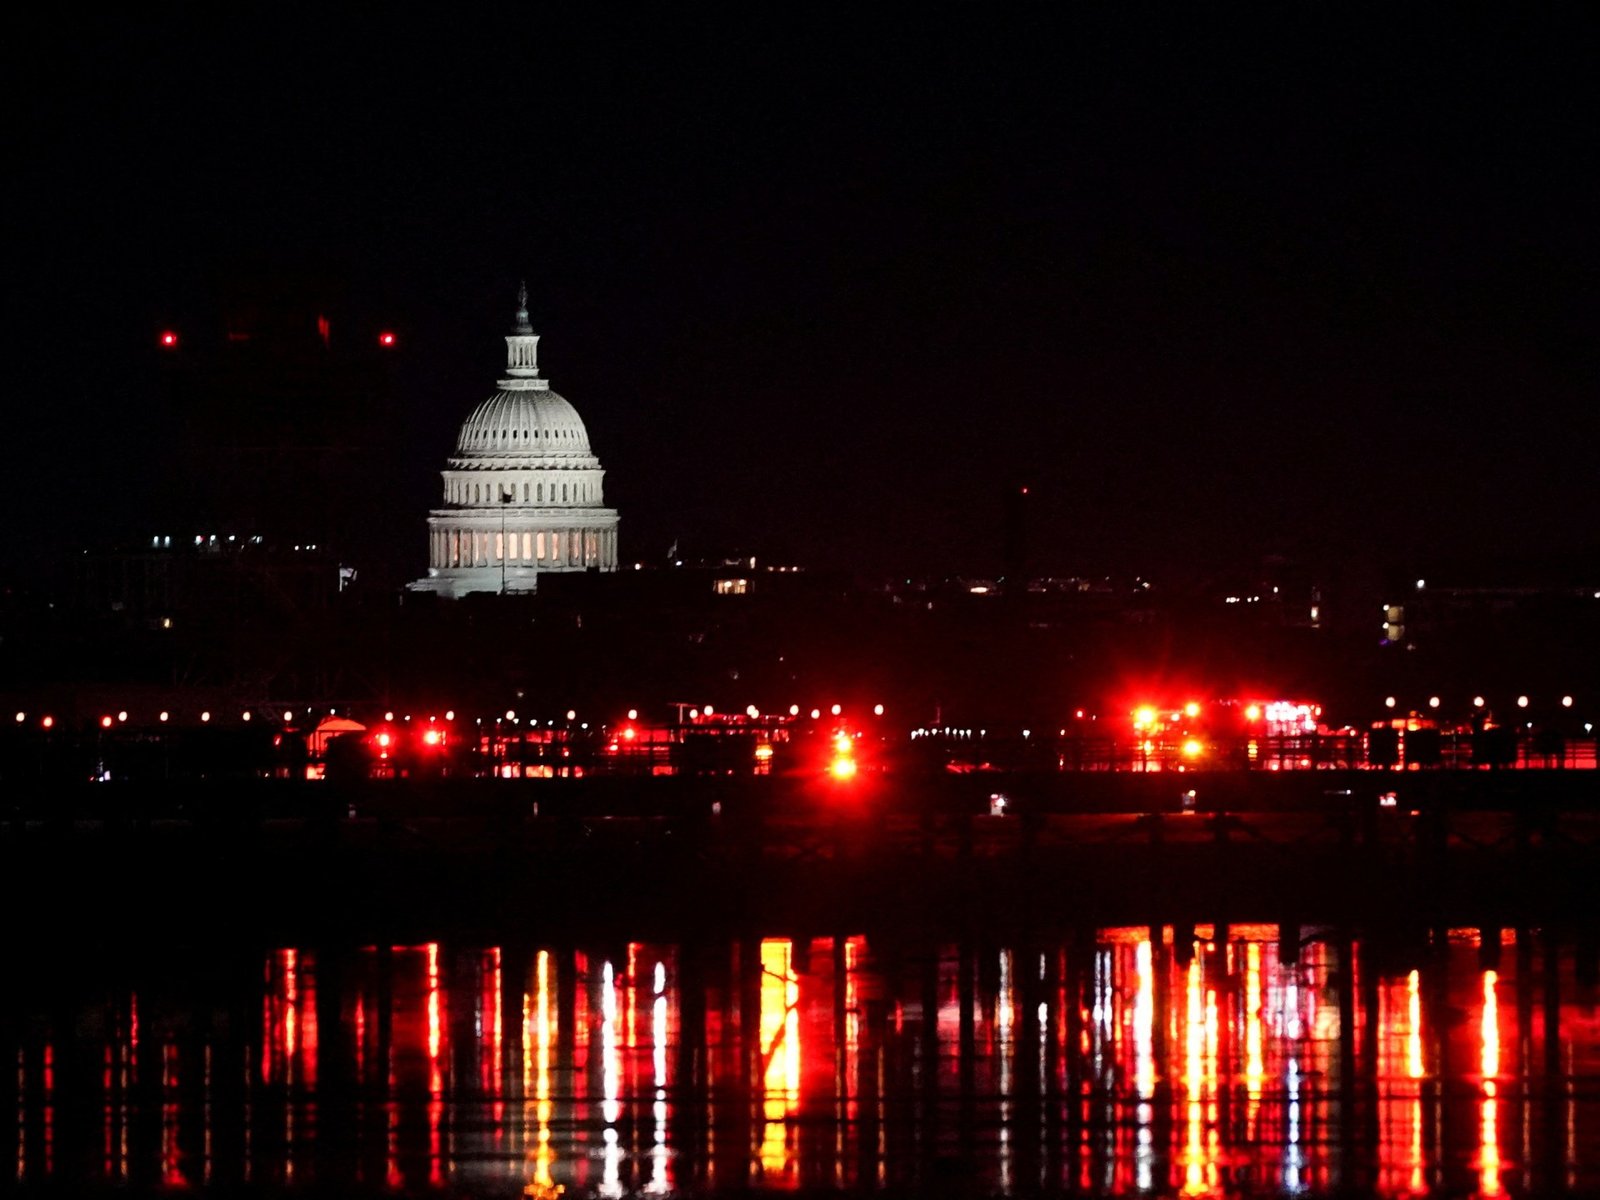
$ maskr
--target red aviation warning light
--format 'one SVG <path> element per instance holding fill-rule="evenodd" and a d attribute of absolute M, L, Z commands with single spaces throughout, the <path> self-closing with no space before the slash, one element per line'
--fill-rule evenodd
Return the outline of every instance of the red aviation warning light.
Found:
<path fill-rule="evenodd" d="M 164 349 L 172 350 L 177 348 L 179 341 L 179 336 L 176 331 L 170 330 L 166 330 L 160 333 L 158 341 L 160 346 Z"/>
<path fill-rule="evenodd" d="M 384 330 L 378 336 L 379 345 L 385 348 L 391 348 L 395 346 L 397 341 L 395 332 Z"/>

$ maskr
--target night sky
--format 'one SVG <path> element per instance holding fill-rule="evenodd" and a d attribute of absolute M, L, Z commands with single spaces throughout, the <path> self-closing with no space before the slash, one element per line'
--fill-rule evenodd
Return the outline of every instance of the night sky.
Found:
<path fill-rule="evenodd" d="M 817 566 L 954 573 L 998 570 L 1005 489 L 1029 485 L 1036 570 L 1198 572 L 1242 566 L 1267 553 L 1382 568 L 1462 556 L 1580 556 L 1600 545 L 1597 394 L 1597 23 L 1504 7 L 1496 17 L 1301 6 L 1219 25 L 1215 12 L 1048 20 L 1037 12 L 753 9 L 744 17 L 683 5 L 609 18 L 519 6 L 494 19 L 410 21 L 396 8 L 240 15 L 230 7 L 10 27 L 7 38 L 7 430 L 1 497 L 25 519 L 0 551 L 7 578 L 94 540 L 121 496 L 161 486 L 145 426 L 157 330 L 261 281 L 314 280 L 340 295 L 355 329 L 395 327 L 395 461 L 371 486 L 394 491 L 396 512 L 369 549 L 424 560 L 424 516 L 458 422 L 493 389 L 518 279 L 526 275 L 545 375 L 584 415 L 621 519 L 626 559 L 747 550 Z"/>

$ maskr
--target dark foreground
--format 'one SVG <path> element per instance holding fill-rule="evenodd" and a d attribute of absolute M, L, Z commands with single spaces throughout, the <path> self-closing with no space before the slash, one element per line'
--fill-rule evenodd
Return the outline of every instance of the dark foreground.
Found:
<path fill-rule="evenodd" d="M 747 792 L 706 784 L 652 810 L 622 795 L 519 788 L 449 814 L 406 792 L 308 793 L 319 805 L 107 810 L 8 823 L 2 834 L 8 966 L 1 1010 L 18 1128 L 8 1178 L 28 1194 L 455 1195 L 837 1192 L 962 1196 L 1029 1193 L 1495 1195 L 1600 1191 L 1599 925 L 1587 901 L 1600 823 L 1578 791 L 1563 797 L 1414 792 L 1389 808 L 1321 780 L 1250 793 L 1207 788 L 1197 776 L 1192 813 L 1170 778 L 1068 810 L 1017 787 L 1009 815 L 989 817 L 969 784 L 916 806 L 871 790 L 770 792 L 787 803 L 754 807 Z"/>

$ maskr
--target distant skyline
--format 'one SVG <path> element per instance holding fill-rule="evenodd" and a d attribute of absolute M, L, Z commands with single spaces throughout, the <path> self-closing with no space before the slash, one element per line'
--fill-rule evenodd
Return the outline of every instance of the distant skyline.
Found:
<path fill-rule="evenodd" d="M 1 498 L 26 518 L 0 555 L 9 579 L 101 532 L 131 480 L 147 488 L 159 454 L 145 426 L 157 332 L 261 290 L 317 295 L 396 331 L 394 440 L 392 544 L 424 566 L 424 520 L 456 427 L 493 388 L 517 281 L 526 276 L 544 373 L 582 412 L 620 514 L 623 560 L 663 555 L 673 539 L 702 552 L 751 547 L 820 568 L 995 571 L 1002 561 L 1004 492 L 1028 484 L 1035 569 L 1231 569 L 1268 553 L 1377 567 L 1424 558 L 1572 556 L 1600 546 L 1595 278 L 1600 277 L 1594 18 L 1585 13 L 1385 14 L 1381 25 L 1323 11 L 1247 20 L 1019 13 L 591 17 L 520 10 L 493 20 L 409 24 L 391 15 L 116 14 L 76 23 L 33 15 L 10 38 L 15 269 L 5 290 L 11 397 Z"/>

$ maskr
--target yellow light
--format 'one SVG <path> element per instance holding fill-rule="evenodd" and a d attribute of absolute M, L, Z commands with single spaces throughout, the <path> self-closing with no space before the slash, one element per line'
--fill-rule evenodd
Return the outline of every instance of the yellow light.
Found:
<path fill-rule="evenodd" d="M 391 743 L 392 739 L 389 733 L 385 732 L 379 734 L 377 738 L 378 744 L 382 747 L 388 747 Z"/>
<path fill-rule="evenodd" d="M 1183 711 L 1185 716 L 1192 718 L 1198 716 L 1200 711 L 1200 705 L 1196 702 L 1191 701 L 1185 704 Z"/>
<path fill-rule="evenodd" d="M 1136 729 L 1144 729 L 1150 727 L 1156 719 L 1156 710 L 1150 706 L 1142 706 L 1134 711 L 1134 725 Z"/>
<path fill-rule="evenodd" d="M 635 740 L 637 735 L 636 730 L 631 726 L 627 726 L 622 733 L 625 740 Z"/>
<path fill-rule="evenodd" d="M 1261 715 L 1261 710 L 1259 706 L 1255 704 L 1251 704 L 1245 708 L 1245 716 L 1247 721 L 1253 722 L 1259 719 Z"/>
<path fill-rule="evenodd" d="M 761 743 L 755 748 L 754 755 L 757 760 L 763 762 L 769 761 L 773 756 L 773 749 L 771 745 L 766 743 Z"/>
<path fill-rule="evenodd" d="M 1195 739 L 1189 739 L 1184 742 L 1182 746 L 1182 752 L 1185 757 L 1193 758 L 1198 756 L 1202 753 L 1203 749 L 1202 743 Z"/>
<path fill-rule="evenodd" d="M 846 755 L 840 755 L 835 757 L 829 767 L 830 774 L 837 779 L 844 780 L 852 778 L 857 774 L 857 765 L 854 759 Z"/>
<path fill-rule="evenodd" d="M 850 754 L 853 748 L 852 740 L 849 734 L 844 732 L 840 732 L 835 736 L 834 745 L 837 752 L 842 755 L 846 755 Z"/>
<path fill-rule="evenodd" d="M 442 735 L 437 729 L 429 729 L 424 734 L 424 743 L 430 746 L 435 746 L 441 743 Z"/>

